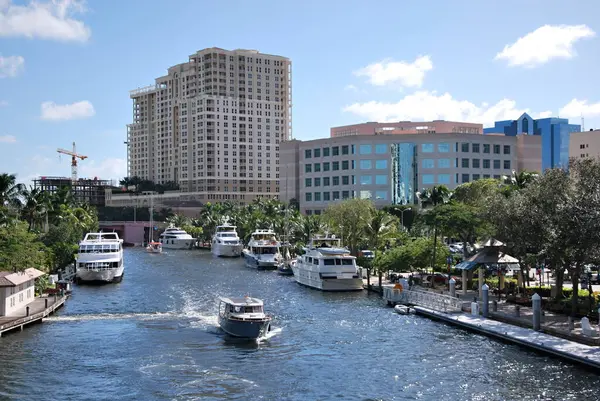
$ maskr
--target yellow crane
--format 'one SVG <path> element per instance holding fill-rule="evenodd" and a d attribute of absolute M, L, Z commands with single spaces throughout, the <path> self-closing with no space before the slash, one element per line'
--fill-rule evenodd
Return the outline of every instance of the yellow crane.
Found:
<path fill-rule="evenodd" d="M 73 146 L 72 151 L 66 150 L 67 149 L 58 148 L 57 151 L 60 154 L 64 154 L 72 156 L 71 169 L 71 174 L 72 182 L 75 183 L 78 181 L 77 170 L 77 159 L 85 160 L 88 156 L 83 155 L 76 153 L 76 146 L 74 141 L 72 145 Z"/>

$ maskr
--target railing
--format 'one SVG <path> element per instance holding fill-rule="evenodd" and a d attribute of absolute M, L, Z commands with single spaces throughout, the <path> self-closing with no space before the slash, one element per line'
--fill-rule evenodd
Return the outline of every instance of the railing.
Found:
<path fill-rule="evenodd" d="M 383 296 L 386 301 L 392 303 L 412 305 L 425 307 L 434 310 L 444 312 L 458 312 L 462 311 L 463 301 L 458 298 L 421 289 L 415 288 L 408 290 L 400 290 L 393 287 L 384 287 L 384 294 Z"/>

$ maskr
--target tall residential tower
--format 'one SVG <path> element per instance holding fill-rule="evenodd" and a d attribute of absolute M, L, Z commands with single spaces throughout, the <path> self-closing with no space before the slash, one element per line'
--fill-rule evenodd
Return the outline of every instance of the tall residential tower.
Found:
<path fill-rule="evenodd" d="M 291 61 L 285 57 L 263 54 L 255 50 L 226 50 L 218 48 L 207 48 L 189 56 L 189 61 L 169 68 L 166 76 L 157 78 L 154 85 L 131 91 L 130 96 L 133 100 L 133 123 L 128 126 L 128 175 L 150 180 L 158 184 L 173 181 L 179 184 L 182 192 L 188 193 L 201 202 L 227 200 L 247 203 L 258 196 L 276 196 L 279 192 L 280 176 L 279 155 L 281 142 L 291 138 L 292 132 L 291 108 L 292 104 Z"/>

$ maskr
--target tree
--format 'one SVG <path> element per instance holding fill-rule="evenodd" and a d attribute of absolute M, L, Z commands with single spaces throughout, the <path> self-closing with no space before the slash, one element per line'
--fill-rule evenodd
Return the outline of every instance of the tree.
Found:
<path fill-rule="evenodd" d="M 174 227 L 179 227 L 188 226 L 191 224 L 191 220 L 187 217 L 181 214 L 176 214 L 167 218 L 166 222 Z"/>
<path fill-rule="evenodd" d="M 20 196 L 22 191 L 24 187 L 23 184 L 16 183 L 16 175 L 3 173 L 4 174 L 0 174 L 0 206 L 5 207 L 20 208 Z"/>
<path fill-rule="evenodd" d="M 34 267 L 45 271 L 47 266 L 47 250 L 44 245 L 40 242 L 35 234 L 29 231 L 26 223 L 20 222 L 11 226 L 0 227 L 0 270 L 4 271 L 19 272 L 31 267 Z"/>
<path fill-rule="evenodd" d="M 331 228 L 349 247 L 352 254 L 356 255 L 358 250 L 358 246 L 366 235 L 366 230 L 374 210 L 374 206 L 370 200 L 356 198 L 329 205 L 323 214 L 323 218 L 329 228 Z"/>
<path fill-rule="evenodd" d="M 430 206 L 434 208 L 439 205 L 447 203 L 450 199 L 451 193 L 445 185 L 439 185 L 431 188 L 423 190 L 418 196 L 424 209 L 430 207 Z M 433 218 L 433 226 L 434 230 L 433 237 L 434 238 L 433 245 L 433 252 L 431 261 L 431 265 L 433 272 L 435 269 L 437 244 L 438 228 L 437 222 Z"/>
<path fill-rule="evenodd" d="M 414 223 L 416 214 L 414 205 L 391 205 L 383 207 L 383 210 L 391 215 L 396 217 L 400 221 L 402 225 L 406 230 L 410 231 Z"/>
<path fill-rule="evenodd" d="M 21 212 L 24 219 L 28 222 L 30 231 L 40 224 L 48 212 L 51 206 L 50 199 L 45 191 L 44 193 L 40 188 L 33 188 L 22 190 L 23 205 Z"/>
<path fill-rule="evenodd" d="M 435 221 L 431 224 L 436 224 L 444 235 L 458 239 L 463 242 L 463 255 L 465 259 L 468 257 L 468 244 L 473 245 L 481 233 L 485 231 L 485 222 L 480 216 L 476 207 L 460 202 L 452 202 L 444 205 L 439 205 L 428 214 L 428 218 Z"/>

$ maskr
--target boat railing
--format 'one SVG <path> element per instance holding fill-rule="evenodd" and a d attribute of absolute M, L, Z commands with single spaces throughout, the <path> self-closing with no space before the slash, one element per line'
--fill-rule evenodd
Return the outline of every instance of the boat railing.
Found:
<path fill-rule="evenodd" d="M 417 288 L 404 289 L 390 286 L 386 286 L 384 289 L 384 300 L 391 303 L 420 306 L 428 308 L 437 311 L 448 313 L 462 312 L 464 301 L 458 298 L 449 295 L 436 293 L 432 291 L 428 291 L 417 287 Z"/>
<path fill-rule="evenodd" d="M 258 320 L 262 321 L 267 320 L 271 320 L 271 317 L 267 315 L 265 315 L 262 317 L 251 317 L 245 318 L 247 317 L 242 317 L 231 315 L 227 316 L 226 317 L 231 320 L 244 321 L 254 321 Z"/>

